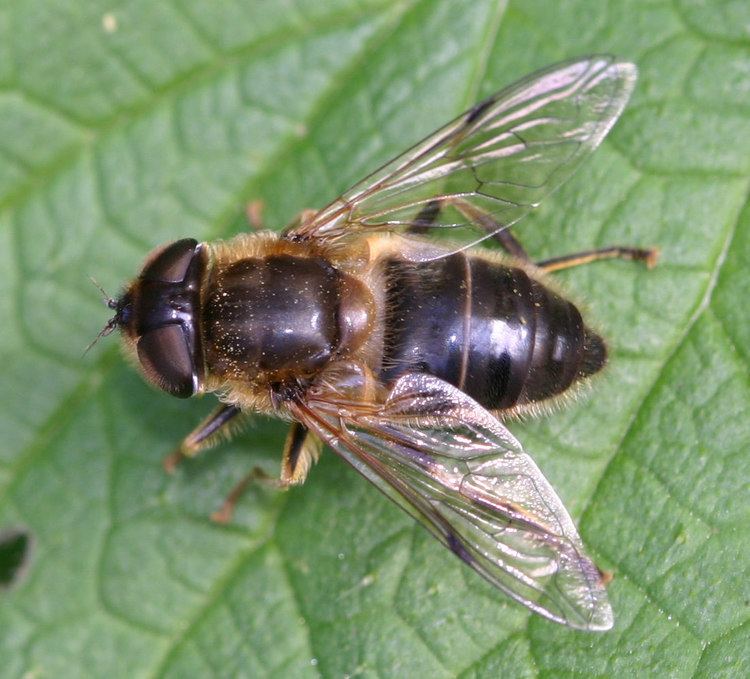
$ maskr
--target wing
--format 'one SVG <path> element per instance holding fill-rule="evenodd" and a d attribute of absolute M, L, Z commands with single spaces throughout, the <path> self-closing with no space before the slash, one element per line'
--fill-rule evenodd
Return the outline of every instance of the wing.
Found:
<path fill-rule="evenodd" d="M 398 379 L 384 405 L 345 402 L 334 393 L 317 393 L 305 402 L 294 405 L 292 413 L 385 494 L 423 524 L 442 543 L 493 584 L 530 609 L 557 622 L 585 630 L 611 629 L 613 618 L 601 573 L 586 554 L 572 521 L 553 489 L 511 433 L 491 414 L 464 393 L 437 378 L 422 374 L 409 374 Z"/>
<path fill-rule="evenodd" d="M 399 157 L 391 161 L 317 213 L 307 213 L 299 223 L 289 226 L 288 235 L 298 238 L 338 238 L 364 230 L 391 230 L 410 226 L 453 227 L 477 224 L 477 215 L 484 215 L 484 238 L 517 222 L 574 173 L 583 159 L 599 145 L 621 113 L 634 87 L 637 73 L 635 65 L 602 54 L 556 65 L 530 76 L 489 97 Z"/>

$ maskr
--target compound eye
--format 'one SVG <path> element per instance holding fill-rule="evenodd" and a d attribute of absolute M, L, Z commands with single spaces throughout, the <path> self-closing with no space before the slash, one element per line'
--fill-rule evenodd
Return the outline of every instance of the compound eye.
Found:
<path fill-rule="evenodd" d="M 184 280 L 198 243 L 195 239 L 181 239 L 157 251 L 150 257 L 141 274 L 141 279 L 149 281 L 158 281 L 179 283 Z"/>
<path fill-rule="evenodd" d="M 186 337 L 181 325 L 177 324 L 163 326 L 149 331 L 139 338 L 137 345 L 137 354 L 145 373 L 152 382 L 172 395 L 182 398 L 187 398 L 193 395 L 195 374 L 194 365 Z"/>

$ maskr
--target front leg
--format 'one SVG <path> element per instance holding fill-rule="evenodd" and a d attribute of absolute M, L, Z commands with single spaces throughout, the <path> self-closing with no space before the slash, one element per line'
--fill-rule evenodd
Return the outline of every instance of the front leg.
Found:
<path fill-rule="evenodd" d="M 163 464 L 166 471 L 171 473 L 182 460 L 189 457 L 194 457 L 200 452 L 214 445 L 222 435 L 230 434 L 229 422 L 236 422 L 235 418 L 241 411 L 237 406 L 226 404 L 221 404 L 190 433 L 180 444 L 177 448 L 164 459 Z"/>

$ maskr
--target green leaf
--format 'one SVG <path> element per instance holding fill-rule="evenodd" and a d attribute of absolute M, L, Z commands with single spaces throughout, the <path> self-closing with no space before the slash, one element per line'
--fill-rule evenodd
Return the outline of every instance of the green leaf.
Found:
<path fill-rule="evenodd" d="M 354 0 L 277 2 L 176 0 L 168 3 L 34 0 L 0 5 L 0 383 L 0 536 L 22 536 L 0 554 L 4 576 L 0 599 L 0 677 L 163 676 L 621 676 L 730 677 L 750 675 L 750 370 L 750 275 L 750 4 L 736 0 L 653 2 L 437 0 Z M 592 556 L 611 573 L 615 630 L 599 635 L 571 631 L 528 614 L 467 569 L 329 452 L 304 485 L 283 495 L 256 485 L 242 498 L 234 523 L 221 528 L 207 519 L 234 483 L 253 465 L 275 474 L 284 434 L 282 425 L 260 419 L 246 434 L 165 476 L 159 462 L 211 406 L 210 399 L 186 403 L 152 391 L 122 359 L 112 338 L 100 342 L 83 360 L 80 353 L 108 317 L 88 274 L 112 292 L 133 276 L 150 247 L 177 237 L 220 238 L 245 229 L 244 203 L 264 200 L 266 222 L 279 228 L 301 209 L 319 205 L 492 90 L 556 60 L 602 50 L 636 61 L 641 75 L 631 105 L 593 160 L 517 231 L 537 258 L 616 243 L 660 246 L 663 260 L 653 272 L 622 262 L 599 263 L 556 276 L 611 341 L 611 367 L 564 409 L 532 422 L 510 423 L 575 515 Z"/>

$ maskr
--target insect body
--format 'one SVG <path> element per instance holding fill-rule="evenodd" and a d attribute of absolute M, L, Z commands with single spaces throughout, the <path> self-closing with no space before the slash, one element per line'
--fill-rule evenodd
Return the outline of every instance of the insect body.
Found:
<path fill-rule="evenodd" d="M 117 327 L 149 380 L 179 398 L 215 391 L 223 404 L 188 436 L 171 461 L 206 448 L 244 411 L 259 411 L 291 420 L 279 486 L 301 483 L 325 442 L 476 571 L 517 600 L 550 619 L 581 629 L 608 630 L 613 620 L 601 573 L 586 554 L 570 517 L 543 475 L 498 417 L 523 412 L 566 392 L 572 385 L 601 370 L 607 359 L 603 339 L 585 324 L 578 309 L 550 286 L 545 272 L 606 256 L 653 260 L 653 250 L 610 248 L 533 264 L 507 229 L 573 172 L 582 159 L 597 146 L 623 110 L 635 80 L 635 67 L 606 56 L 563 63 L 534 75 L 487 99 L 317 212 L 306 211 L 282 233 L 244 234 L 225 242 L 177 241 L 155 252 L 119 299 L 108 301 L 115 313 L 104 332 Z M 469 245 L 433 242 L 414 233 L 458 226 L 477 226 L 482 236 Z M 470 247 L 488 236 L 495 236 L 507 252 L 504 256 Z"/>

